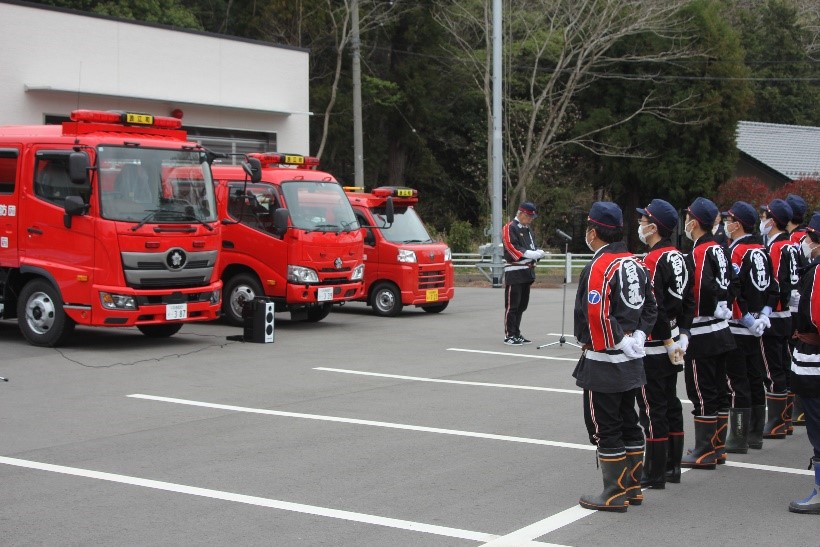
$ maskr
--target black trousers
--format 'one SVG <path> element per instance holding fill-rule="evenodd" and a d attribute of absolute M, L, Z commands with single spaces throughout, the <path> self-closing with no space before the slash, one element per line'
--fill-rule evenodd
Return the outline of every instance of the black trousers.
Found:
<path fill-rule="evenodd" d="M 763 359 L 765 375 L 764 380 L 765 386 L 768 391 L 772 393 L 784 393 L 788 391 L 788 377 L 791 366 L 791 358 L 786 338 L 779 336 L 764 336 L 761 339 L 764 352 Z"/>
<path fill-rule="evenodd" d="M 729 401 L 727 405 L 736 408 L 749 408 L 754 405 L 765 405 L 765 389 L 763 381 L 763 351 L 760 339 L 754 336 L 742 335 L 735 335 L 736 349 L 728 353 L 726 357 L 726 375 Z"/>
<path fill-rule="evenodd" d="M 584 403 L 584 418 L 591 443 L 596 445 L 601 449 L 623 449 L 627 446 L 643 445 L 644 439 L 642 431 L 638 423 L 638 417 L 635 407 L 636 397 L 638 390 L 634 389 L 625 392 L 605 393 L 584 389 L 583 395 Z"/>
<path fill-rule="evenodd" d="M 672 366 L 666 353 L 659 355 L 648 355 L 643 358 L 646 372 L 647 383 L 638 390 L 638 406 L 640 417 L 640 423 L 647 438 L 663 440 L 668 437 L 670 431 L 675 432 L 684 432 L 682 405 L 676 393 L 678 373 Z"/>
<path fill-rule="evenodd" d="M 820 397 L 812 397 L 810 398 L 801 396 L 806 422 L 807 436 L 813 448 L 815 458 L 820 458 Z"/>
<path fill-rule="evenodd" d="M 521 336 L 520 327 L 521 319 L 523 314 L 527 309 L 530 296 L 531 283 L 512 283 L 506 285 L 504 293 L 505 299 L 505 337 L 517 336 Z"/>
<path fill-rule="evenodd" d="M 694 406 L 692 414 L 696 416 L 715 416 L 719 410 L 725 410 L 727 401 L 726 392 L 726 367 L 725 362 L 727 353 L 711 356 L 694 358 L 687 355 L 685 359 L 685 380 L 687 395 Z"/>

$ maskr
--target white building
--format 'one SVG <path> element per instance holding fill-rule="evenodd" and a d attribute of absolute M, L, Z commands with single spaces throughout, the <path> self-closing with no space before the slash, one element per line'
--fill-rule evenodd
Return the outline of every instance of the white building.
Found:
<path fill-rule="evenodd" d="M 277 151 L 309 154 L 308 50 L 127 21 L 24 3 L 0 1 L 0 125 L 56 123 L 65 120 L 73 109 L 138 111 L 166 117 L 176 110 L 183 112 L 183 124 L 191 138 L 219 152 Z"/>

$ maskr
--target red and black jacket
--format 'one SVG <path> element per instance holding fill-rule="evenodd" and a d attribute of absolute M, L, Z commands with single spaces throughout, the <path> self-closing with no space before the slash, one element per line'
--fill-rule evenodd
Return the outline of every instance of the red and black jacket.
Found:
<path fill-rule="evenodd" d="M 790 241 L 789 233 L 781 232 L 767 243 L 767 247 L 772 266 L 772 277 L 777 297 L 770 316 L 771 328 L 767 330 L 764 336 L 777 336 L 784 337 L 791 335 L 791 313 L 789 307 L 789 301 L 793 290 L 797 290 L 799 280 L 797 251 Z"/>
<path fill-rule="evenodd" d="M 815 398 L 820 397 L 820 345 L 817 339 L 812 341 L 810 337 L 807 341 L 799 339 L 793 340 L 794 344 L 790 378 L 790 389 L 799 395 L 809 398 Z M 804 272 L 799 283 L 800 300 L 795 318 L 795 332 L 813 337 L 820 337 L 820 267 L 820 259 L 815 259 Z"/>
<path fill-rule="evenodd" d="M 729 250 L 733 269 L 737 283 L 732 285 L 733 289 L 733 318 L 729 321 L 732 334 L 753 336 L 752 332 L 740 324 L 739 320 L 748 313 L 757 314 L 767 305 L 772 307 L 776 304 L 777 296 L 772 280 L 772 268 L 770 260 L 764 246 L 751 233 L 732 241 Z"/>
<path fill-rule="evenodd" d="M 535 260 L 524 257 L 525 250 L 537 250 L 532 232 L 529 227 L 521 223 L 516 219 L 512 220 L 502 228 L 502 243 L 504 252 L 505 268 L 505 282 L 509 284 L 514 283 L 532 283 L 535 279 Z"/>

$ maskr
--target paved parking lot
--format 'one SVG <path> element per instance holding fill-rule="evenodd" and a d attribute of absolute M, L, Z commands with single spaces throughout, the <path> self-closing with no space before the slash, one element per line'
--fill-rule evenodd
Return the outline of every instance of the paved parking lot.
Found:
<path fill-rule="evenodd" d="M 571 346 L 535 347 L 556 340 L 561 330 L 562 290 L 535 289 L 521 330 L 536 343 L 522 348 L 502 345 L 503 292 L 493 288 L 460 288 L 450 308 L 437 316 L 409 307 L 396 319 L 377 318 L 363 304 L 348 304 L 317 324 L 290 323 L 284 313 L 277 320 L 274 344 L 255 344 L 227 341 L 241 330 L 221 324 L 188 325 L 171 340 L 150 340 L 134 329 L 78 329 L 71 346 L 58 349 L 33 348 L 23 341 L 14 323 L 0 322 L 0 375 L 11 379 L 0 387 L 0 542 L 4 545 L 349 545 L 361 546 L 538 545 L 818 545 L 818 518 L 787 513 L 788 502 L 809 492 L 813 472 L 805 470 L 811 450 L 803 427 L 785 441 L 765 440 L 764 450 L 736 456 L 716 471 L 688 471 L 679 485 L 645 493 L 647 501 L 623 514 L 601 514 L 578 507 L 579 494 L 600 492 L 601 476 L 583 426 L 580 392 L 570 376 L 579 352 Z M 567 310 L 567 331 L 571 331 L 571 309 Z"/>

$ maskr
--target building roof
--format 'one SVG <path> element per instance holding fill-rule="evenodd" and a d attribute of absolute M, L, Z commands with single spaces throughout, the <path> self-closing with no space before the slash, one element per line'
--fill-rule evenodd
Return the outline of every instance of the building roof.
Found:
<path fill-rule="evenodd" d="M 792 180 L 803 178 L 820 178 L 820 127 L 800 126 L 744 121 L 740 121 L 737 130 L 737 149 Z"/>

